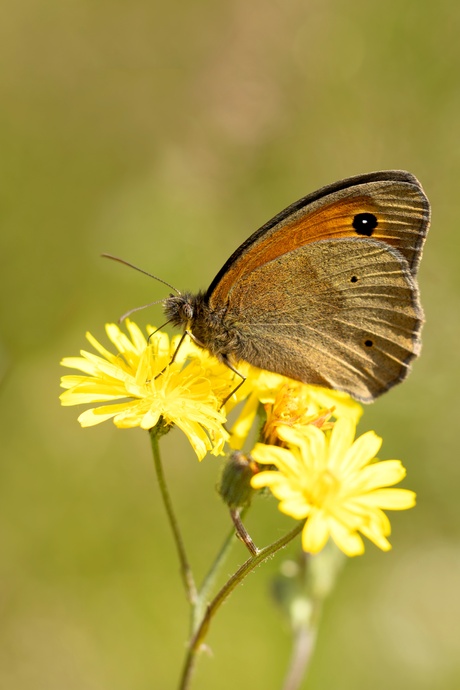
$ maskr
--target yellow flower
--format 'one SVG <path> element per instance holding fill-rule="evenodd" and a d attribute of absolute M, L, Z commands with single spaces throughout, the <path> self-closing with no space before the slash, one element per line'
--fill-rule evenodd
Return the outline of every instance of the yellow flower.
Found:
<path fill-rule="evenodd" d="M 106 333 L 118 352 L 114 354 L 105 349 L 91 334 L 87 333 L 87 338 L 99 355 L 81 350 L 81 357 L 67 357 L 62 360 L 61 365 L 82 371 L 84 375 L 62 376 L 61 386 L 67 390 L 59 396 L 63 405 L 107 403 L 87 410 L 80 415 L 78 420 L 83 427 L 91 426 L 112 418 L 118 428 L 140 427 L 144 429 L 152 429 L 161 420 L 168 425 L 176 425 L 185 432 L 200 461 L 208 451 L 218 455 L 229 435 L 223 427 L 225 416 L 220 410 L 221 401 L 226 389 L 221 380 L 214 382 L 209 379 L 198 361 L 185 361 L 188 354 L 187 344 L 182 345 L 174 362 L 170 364 L 177 347 L 178 336 L 170 343 L 167 333 L 155 332 L 148 341 L 136 324 L 127 320 L 128 337 L 114 324 L 106 324 Z M 155 329 L 148 327 L 151 334 Z"/>
<path fill-rule="evenodd" d="M 302 545 L 305 552 L 316 553 L 322 549 L 330 537 L 347 556 L 363 554 L 364 546 L 360 533 L 386 552 L 391 546 L 387 538 L 391 532 L 390 523 L 383 510 L 405 510 L 415 505 L 415 492 L 399 488 L 389 488 L 403 479 L 406 473 L 404 468 L 399 460 L 373 461 L 383 441 L 371 430 L 354 441 L 355 423 L 348 418 L 339 418 L 329 435 L 313 425 L 306 426 L 301 430 L 284 427 L 280 428 L 278 434 L 289 448 L 257 444 L 251 455 L 260 464 L 274 465 L 278 470 L 263 471 L 252 478 L 251 485 L 256 489 L 269 487 L 274 496 L 280 500 L 279 510 L 299 520 L 306 519 L 302 534 Z"/>

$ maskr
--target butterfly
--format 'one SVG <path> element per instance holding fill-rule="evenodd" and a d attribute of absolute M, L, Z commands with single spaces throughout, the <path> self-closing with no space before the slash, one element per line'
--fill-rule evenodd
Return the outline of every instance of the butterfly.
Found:
<path fill-rule="evenodd" d="M 406 377 L 411 362 L 420 353 L 423 316 L 416 276 L 430 220 L 430 205 L 421 185 L 413 175 L 404 171 L 380 171 L 345 179 L 320 189 L 291 204 L 250 236 L 229 258 L 205 292 L 172 294 L 163 302 L 167 319 L 190 335 L 194 341 L 236 371 L 239 360 L 303 382 L 343 391 L 360 401 L 370 402 Z"/>

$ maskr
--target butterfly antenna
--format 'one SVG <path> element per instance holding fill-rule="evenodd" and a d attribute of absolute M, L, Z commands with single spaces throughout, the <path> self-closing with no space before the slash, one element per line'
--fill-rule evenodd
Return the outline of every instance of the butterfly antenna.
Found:
<path fill-rule="evenodd" d="M 179 290 L 167 282 L 160 278 L 123 259 L 106 253 L 102 253 L 101 256 L 118 262 L 122 264 L 132 268 L 154 279 L 163 284 L 171 289 L 179 295 L 181 294 Z M 152 305 L 164 301 L 159 299 L 157 302 L 153 302 L 144 306 L 133 309 L 125 314 L 120 320 L 122 320 L 135 311 L 139 310 Z"/>
<path fill-rule="evenodd" d="M 135 312 L 139 311 L 152 306 L 156 304 L 162 303 L 165 301 L 163 300 L 157 300 L 150 303 L 140 306 L 131 309 L 118 318 L 118 323 L 121 323 L 132 314 Z"/>

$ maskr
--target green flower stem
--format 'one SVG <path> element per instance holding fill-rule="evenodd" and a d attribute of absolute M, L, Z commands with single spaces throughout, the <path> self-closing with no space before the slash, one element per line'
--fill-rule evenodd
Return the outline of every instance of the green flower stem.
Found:
<path fill-rule="evenodd" d="M 170 525 L 172 530 L 181 568 L 181 574 L 187 598 L 190 604 L 194 605 L 197 600 L 197 590 L 192 571 L 186 553 L 184 543 L 182 537 L 172 504 L 163 469 L 159 447 L 159 438 L 164 432 L 162 428 L 157 426 L 150 430 L 150 436 L 155 468 L 160 491 Z"/>
<path fill-rule="evenodd" d="M 195 634 L 204 617 L 205 613 L 210 597 L 210 593 L 214 587 L 218 575 L 226 559 L 229 552 L 237 538 L 234 527 L 232 527 L 224 541 L 220 550 L 210 568 L 199 590 L 192 612 L 192 619 L 191 632 L 192 636 Z M 243 509 L 242 516 L 248 509 Z"/>
<path fill-rule="evenodd" d="M 299 534 L 303 527 L 303 523 L 301 523 L 284 536 L 275 542 L 263 548 L 255 555 L 249 558 L 234 574 L 221 589 L 207 607 L 200 623 L 190 642 L 189 649 L 186 657 L 179 687 L 179 690 L 189 690 L 191 680 L 197 659 L 197 655 L 208 631 L 212 619 L 220 607 L 232 592 L 244 579 L 251 572 L 263 562 L 272 556 L 278 551 L 283 548 Z"/>

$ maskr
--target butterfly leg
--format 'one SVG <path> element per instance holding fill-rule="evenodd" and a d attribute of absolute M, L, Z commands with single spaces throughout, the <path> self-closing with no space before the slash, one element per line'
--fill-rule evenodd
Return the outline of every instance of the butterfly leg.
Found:
<path fill-rule="evenodd" d="M 222 362 L 234 373 L 239 376 L 241 380 L 236 386 L 229 394 L 224 400 L 221 405 L 222 408 L 226 403 L 239 389 L 243 385 L 246 380 L 246 376 L 245 376 L 239 371 L 234 367 L 226 355 L 222 356 Z"/>
<path fill-rule="evenodd" d="M 227 355 L 222 355 L 220 359 L 230 370 L 240 377 L 241 381 L 237 385 L 222 402 L 221 409 L 225 404 L 239 388 L 243 385 L 247 378 L 233 366 L 229 359 Z M 206 349 L 199 339 L 190 331 L 186 330 L 183 335 L 180 341 L 171 361 L 174 361 L 176 354 L 186 335 L 187 335 L 200 347 Z"/>
<path fill-rule="evenodd" d="M 170 361 L 168 365 L 166 366 L 170 366 L 175 360 L 179 350 L 186 336 L 187 335 L 191 335 L 188 331 L 184 331 Z M 155 377 L 155 379 L 162 375 L 166 369 L 168 367 L 164 367 Z M 157 332 L 156 330 L 155 332 L 150 335 L 149 338 Z"/>
<path fill-rule="evenodd" d="M 186 336 L 187 335 L 191 336 L 190 332 L 186 330 L 182 335 L 177 346 L 171 359 L 169 365 L 171 365 L 175 360 L 180 348 L 183 343 Z"/>

